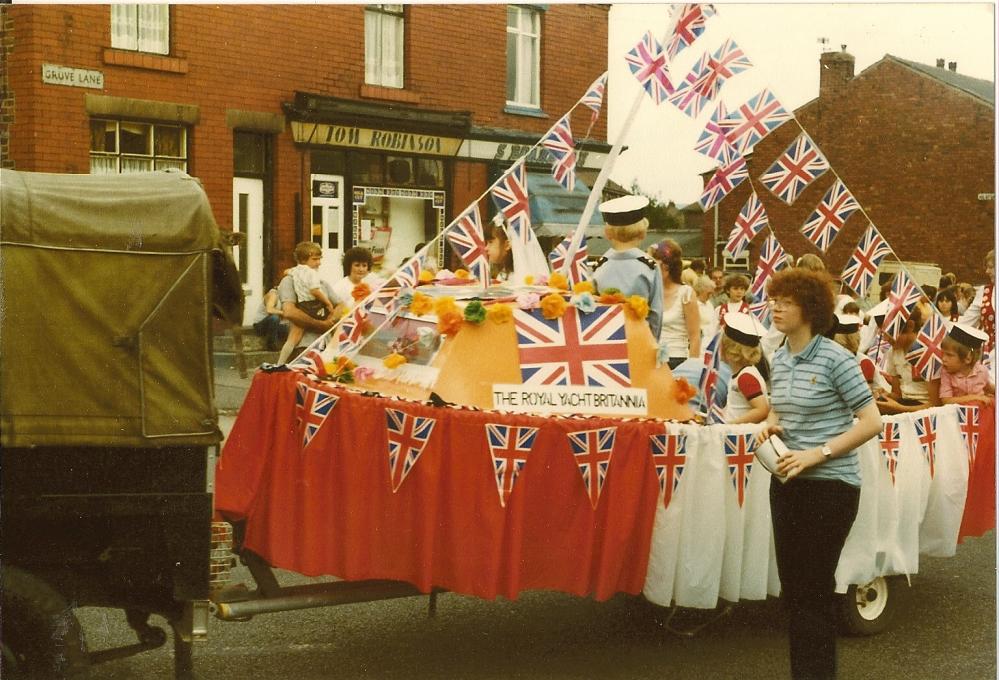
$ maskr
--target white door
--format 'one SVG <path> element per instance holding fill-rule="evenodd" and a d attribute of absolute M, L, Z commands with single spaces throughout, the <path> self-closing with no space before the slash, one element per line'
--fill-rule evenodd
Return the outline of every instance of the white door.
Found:
<path fill-rule="evenodd" d="M 323 258 L 320 270 L 320 276 L 331 285 L 343 277 L 342 258 L 344 250 L 344 178 L 340 176 L 317 174 L 312 174 L 311 179 L 311 239 L 322 248 Z"/>
<path fill-rule="evenodd" d="M 245 243 L 234 248 L 233 254 L 241 274 L 245 299 L 243 325 L 249 325 L 261 302 L 264 293 L 263 268 L 263 179 L 233 177 L 233 231 L 245 234 Z"/>

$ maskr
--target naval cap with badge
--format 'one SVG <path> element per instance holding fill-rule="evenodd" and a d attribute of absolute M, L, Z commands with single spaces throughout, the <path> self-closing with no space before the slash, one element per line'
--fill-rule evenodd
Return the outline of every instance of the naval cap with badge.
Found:
<path fill-rule="evenodd" d="M 758 346 L 766 330 L 756 318 L 749 314 L 741 312 L 730 312 L 725 315 L 725 325 L 724 332 L 726 336 L 739 343 L 751 347 Z"/>
<path fill-rule="evenodd" d="M 637 223 L 645 216 L 646 210 L 650 202 L 648 198 L 643 196 L 628 195 L 605 201 L 598 206 L 605 223 L 609 226 L 627 226 Z"/>
<path fill-rule="evenodd" d="M 948 333 L 949 337 L 968 348 L 974 350 L 981 348 L 988 339 L 987 333 L 978 329 L 965 324 L 958 323 L 954 323 Z"/>

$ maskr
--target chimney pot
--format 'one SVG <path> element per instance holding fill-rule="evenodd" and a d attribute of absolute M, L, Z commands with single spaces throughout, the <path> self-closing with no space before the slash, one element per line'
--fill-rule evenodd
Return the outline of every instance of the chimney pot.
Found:
<path fill-rule="evenodd" d="M 838 95 L 845 87 L 848 82 L 854 78 L 855 58 L 850 54 L 842 50 L 841 52 L 825 52 L 820 55 L 820 69 L 819 96 L 824 98 Z"/>
<path fill-rule="evenodd" d="M 939 68 L 945 68 L 945 59 L 939 57 L 936 61 L 936 67 Z"/>
<path fill-rule="evenodd" d="M 953 61 L 948 63 L 948 69 L 952 72 L 957 72 L 957 61 Z"/>

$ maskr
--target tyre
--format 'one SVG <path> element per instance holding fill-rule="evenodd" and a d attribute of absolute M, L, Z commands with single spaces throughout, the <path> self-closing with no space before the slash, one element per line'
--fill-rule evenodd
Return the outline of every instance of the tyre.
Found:
<path fill-rule="evenodd" d="M 841 629 L 844 634 L 854 636 L 869 636 L 883 632 L 891 625 L 897 606 L 899 591 L 897 578 L 878 577 L 868 583 L 860 585 L 851 585 L 846 594 L 842 596 L 839 609 Z"/>
<path fill-rule="evenodd" d="M 72 676 L 86 668 L 88 656 L 79 624 L 72 609 L 59 594 L 42 580 L 20 569 L 5 566 L 2 577 L 2 603 L 3 621 L 1 642 L 2 652 L 2 677 L 6 679 L 63 678 Z"/>

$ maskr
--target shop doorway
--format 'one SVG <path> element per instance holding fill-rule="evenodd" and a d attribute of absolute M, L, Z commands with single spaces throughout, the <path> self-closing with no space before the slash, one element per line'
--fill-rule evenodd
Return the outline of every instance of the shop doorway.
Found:
<path fill-rule="evenodd" d="M 243 325 L 248 325 L 259 306 L 264 293 L 263 287 L 264 195 L 264 180 L 256 178 L 233 177 L 233 231 L 245 235 L 241 245 L 234 247 L 233 254 L 240 272 L 245 299 Z"/>
<path fill-rule="evenodd" d="M 352 199 L 353 207 L 352 216 L 354 243 L 371 250 L 374 262 L 374 269 L 384 276 L 391 273 L 412 256 L 416 247 L 434 238 L 444 227 L 445 195 L 444 191 L 363 186 L 354 185 Z M 443 262 L 444 244 L 440 242 L 435 254 L 438 266 Z"/>
<path fill-rule="evenodd" d="M 311 226 L 310 239 L 321 247 L 323 256 L 320 272 L 321 277 L 330 283 L 334 283 L 343 277 L 342 258 L 344 250 L 344 177 L 339 175 L 319 174 L 311 174 Z"/>

